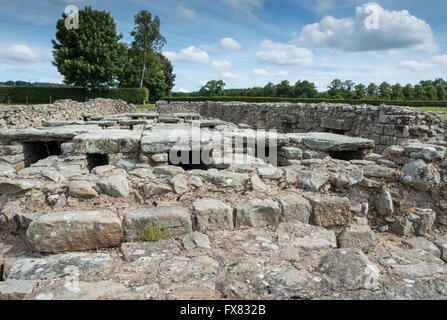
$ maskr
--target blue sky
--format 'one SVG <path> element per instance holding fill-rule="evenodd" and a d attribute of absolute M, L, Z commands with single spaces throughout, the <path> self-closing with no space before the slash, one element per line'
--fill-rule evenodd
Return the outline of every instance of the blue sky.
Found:
<path fill-rule="evenodd" d="M 172 60 L 177 77 L 174 91 L 196 91 L 210 79 L 223 79 L 229 88 L 240 88 L 265 85 L 268 81 L 276 83 L 286 79 L 293 83 L 301 79 L 315 82 L 319 90 L 325 90 L 330 81 L 335 78 L 366 83 L 387 81 L 391 83 L 415 83 L 423 79 L 446 78 L 447 64 L 447 26 L 445 19 L 447 4 L 446 0 L 377 0 L 373 2 L 356 0 L 212 0 L 115 1 L 111 0 L 0 0 L 0 81 L 17 80 L 48 82 L 61 82 L 63 78 L 52 64 L 51 41 L 55 34 L 55 24 L 67 5 L 75 5 L 82 9 L 85 5 L 92 5 L 94 9 L 110 11 L 117 24 L 117 31 L 124 36 L 123 41 L 131 42 L 129 33 L 133 27 L 133 17 L 139 10 L 146 9 L 161 18 L 161 30 L 167 41 L 163 53 Z"/>

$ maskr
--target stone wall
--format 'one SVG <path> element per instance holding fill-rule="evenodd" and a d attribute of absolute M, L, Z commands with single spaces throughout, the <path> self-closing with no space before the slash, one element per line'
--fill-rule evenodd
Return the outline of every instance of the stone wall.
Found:
<path fill-rule="evenodd" d="M 97 114 L 106 115 L 136 111 L 136 107 L 121 100 L 117 100 L 97 98 L 84 103 L 70 100 L 58 100 L 53 104 L 31 105 L 19 105 L 0 107 L 0 128 L 17 128 L 38 127 L 42 126 L 42 121 L 55 120 L 83 120 L 83 115 L 92 114 Z"/>
<path fill-rule="evenodd" d="M 317 131 L 324 132 L 329 132 L 351 136 L 371 139 L 375 141 L 377 151 L 382 152 L 387 146 L 405 143 L 409 139 L 419 139 L 434 136 L 442 132 L 442 123 L 440 118 L 432 113 L 406 107 L 394 106 L 384 106 L 333 104 L 328 103 L 310 104 L 303 103 L 293 104 L 270 103 L 214 102 L 174 102 L 158 101 L 156 107 L 156 111 L 164 113 L 185 112 L 198 112 L 204 117 L 213 117 L 238 124 L 245 123 L 256 129 L 275 129 L 282 133 L 311 132 Z"/>

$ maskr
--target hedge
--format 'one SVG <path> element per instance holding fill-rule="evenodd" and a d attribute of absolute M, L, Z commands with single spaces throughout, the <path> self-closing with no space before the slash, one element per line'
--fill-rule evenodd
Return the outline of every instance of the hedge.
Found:
<path fill-rule="evenodd" d="M 118 88 L 114 89 L 90 91 L 86 89 L 78 88 L 65 88 L 43 87 L 0 87 L 0 103 L 50 103 L 62 99 L 69 99 L 82 102 L 94 98 L 101 98 L 120 99 L 132 103 L 141 103 L 149 100 L 149 90 L 146 88 Z"/>
<path fill-rule="evenodd" d="M 318 103 L 322 102 L 352 104 L 365 104 L 378 106 L 382 104 L 400 106 L 409 106 L 420 107 L 424 106 L 433 107 L 447 107 L 447 101 L 436 101 L 420 100 L 416 101 L 384 100 L 356 99 L 338 99 L 316 98 L 290 98 L 268 97 L 238 97 L 230 96 L 208 97 L 166 97 L 161 100 L 168 101 L 185 101 L 194 102 L 213 101 L 228 102 L 232 101 L 247 102 L 276 102 L 307 103 Z"/>

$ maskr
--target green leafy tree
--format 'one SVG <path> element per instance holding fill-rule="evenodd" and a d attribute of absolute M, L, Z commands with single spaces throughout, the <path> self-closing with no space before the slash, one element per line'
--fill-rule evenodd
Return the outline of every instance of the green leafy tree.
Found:
<path fill-rule="evenodd" d="M 292 89 L 288 80 L 282 80 L 276 87 L 276 94 L 280 97 L 288 97 L 291 95 L 292 91 Z"/>
<path fill-rule="evenodd" d="M 223 90 L 226 84 L 221 80 L 212 80 L 208 82 L 199 90 L 199 94 L 205 96 L 222 96 L 223 94 Z"/>
<path fill-rule="evenodd" d="M 64 26 L 67 15 L 63 14 L 61 19 L 57 20 L 57 25 L 56 40 L 52 40 L 53 48 L 53 55 L 54 59 L 53 64 L 64 77 L 64 83 L 94 89 L 115 86 L 118 77 L 122 74 L 124 67 L 127 63 L 127 45 L 119 42 L 123 35 L 117 35 L 115 23 L 109 12 L 93 10 L 91 7 L 87 7 L 79 11 L 79 29 L 68 29 Z"/>
<path fill-rule="evenodd" d="M 394 100 L 402 100 L 404 99 L 403 90 L 402 86 L 400 84 L 396 84 L 391 87 L 391 98 Z"/>
<path fill-rule="evenodd" d="M 135 39 L 132 43 L 132 47 L 137 49 L 137 51 L 140 55 L 141 62 L 140 65 L 141 70 L 140 73 L 140 87 L 144 87 L 143 86 L 147 64 L 148 55 L 154 52 L 159 52 L 162 48 L 166 41 L 160 32 L 160 19 L 156 15 L 152 21 L 152 14 L 145 10 L 141 10 L 134 18 L 135 26 L 131 34 Z"/>
<path fill-rule="evenodd" d="M 273 83 L 269 82 L 265 87 L 264 85 L 263 91 L 263 95 L 266 97 L 274 97 L 276 95 L 275 92 L 275 87 Z"/>
<path fill-rule="evenodd" d="M 359 99 L 363 99 L 366 95 L 367 91 L 366 90 L 366 86 L 363 84 L 357 84 L 355 87 L 354 92 L 355 98 Z"/>
<path fill-rule="evenodd" d="M 435 86 L 433 85 L 429 85 L 425 88 L 427 99 L 430 100 L 436 100 L 438 99 L 437 90 Z"/>
<path fill-rule="evenodd" d="M 170 95 L 171 91 L 175 84 L 175 80 L 176 76 L 173 71 L 174 71 L 173 65 L 172 64 L 170 60 L 160 53 L 158 55 L 162 62 L 163 66 L 163 72 L 165 80 L 166 88 L 166 95 Z"/>
<path fill-rule="evenodd" d="M 342 98 L 343 96 L 343 82 L 339 79 L 334 79 L 330 84 L 328 87 L 328 93 L 331 98 Z"/>
<path fill-rule="evenodd" d="M 378 93 L 378 88 L 376 84 L 374 83 L 370 83 L 367 88 L 367 96 L 370 98 L 376 98 Z"/>
<path fill-rule="evenodd" d="M 446 100 L 447 93 L 446 90 L 445 86 L 442 84 L 440 84 L 437 88 L 437 94 L 438 100 L 442 101 Z"/>
<path fill-rule="evenodd" d="M 354 94 L 353 95 L 353 90 L 355 86 L 355 84 L 354 82 L 350 80 L 346 80 L 345 82 L 344 80 L 342 87 L 343 97 L 348 99 L 353 98 Z"/>
<path fill-rule="evenodd" d="M 413 90 L 414 98 L 417 100 L 426 100 L 426 94 L 425 90 L 423 86 L 419 84 L 420 85 L 415 85 Z"/>
<path fill-rule="evenodd" d="M 405 100 L 412 100 L 414 97 L 414 90 L 412 85 L 411 84 L 407 84 L 402 90 L 403 95 Z"/>
<path fill-rule="evenodd" d="M 391 85 L 386 82 L 384 82 L 380 84 L 378 88 L 378 93 L 381 98 L 387 100 L 385 99 L 390 99 L 391 93 Z"/>

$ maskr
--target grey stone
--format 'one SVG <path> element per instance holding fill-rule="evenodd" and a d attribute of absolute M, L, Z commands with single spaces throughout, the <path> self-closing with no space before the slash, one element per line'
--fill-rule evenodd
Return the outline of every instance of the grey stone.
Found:
<path fill-rule="evenodd" d="M 339 247 L 342 248 L 358 248 L 364 252 L 368 252 L 374 248 L 376 239 L 374 232 L 366 225 L 350 225 L 339 235 L 338 239 Z"/>
<path fill-rule="evenodd" d="M 192 203 L 193 209 L 193 214 L 195 219 L 196 225 L 198 231 L 203 232 L 210 230 L 234 230 L 233 219 L 233 209 L 228 205 L 220 200 L 214 199 L 201 199 L 195 201 Z"/>
<path fill-rule="evenodd" d="M 413 237 L 415 238 L 410 238 L 404 241 L 408 244 L 409 244 L 412 249 L 417 249 L 426 251 L 431 254 L 439 258 L 441 257 L 441 252 L 439 248 L 433 243 L 422 237 Z"/>
<path fill-rule="evenodd" d="M 145 197 L 149 199 L 153 196 L 157 196 L 165 194 L 171 192 L 173 192 L 173 190 L 170 186 L 166 185 L 161 185 L 153 183 L 143 184 L 143 190 Z"/>
<path fill-rule="evenodd" d="M 318 270 L 327 275 L 334 280 L 340 285 L 350 290 L 363 289 L 378 289 L 380 274 L 378 267 L 371 262 L 360 249 L 348 248 L 341 249 L 333 249 L 321 257 L 319 264 Z"/>
<path fill-rule="evenodd" d="M 394 211 L 394 208 L 392 198 L 390 193 L 388 190 L 384 190 L 377 198 L 375 202 L 375 205 L 376 211 L 379 215 L 386 216 L 392 215 Z"/>
<path fill-rule="evenodd" d="M 375 145 L 373 140 L 366 139 L 360 138 L 349 137 L 344 135 L 340 135 L 328 133 L 312 132 L 313 133 L 308 133 L 303 137 L 303 142 L 308 148 L 316 150 L 325 151 L 353 151 L 361 149 L 372 149 Z"/>
<path fill-rule="evenodd" d="M 125 261 L 129 262 L 140 261 L 147 261 L 163 259 L 167 257 L 171 257 L 173 253 L 174 246 L 172 240 L 168 239 L 163 239 L 158 241 L 152 242 L 130 242 L 122 243 L 120 249 L 123 255 Z"/>
<path fill-rule="evenodd" d="M 417 160 L 412 162 L 405 164 L 402 169 L 404 173 L 404 177 L 402 178 L 402 182 L 408 185 L 417 190 L 422 191 L 427 191 L 434 185 L 440 183 L 440 176 L 438 171 L 434 168 L 432 164 L 427 165 L 423 160 Z"/>
<path fill-rule="evenodd" d="M 31 293 L 33 289 L 39 281 L 33 280 L 17 280 L 9 279 L 0 283 L 0 300 L 22 300 L 27 294 Z"/>
<path fill-rule="evenodd" d="M 280 223 L 276 231 L 279 237 L 293 240 L 294 246 L 307 250 L 315 250 L 322 249 L 333 248 L 337 247 L 336 238 L 334 231 L 325 229 L 325 228 L 297 222 L 298 223 Z"/>
<path fill-rule="evenodd" d="M 50 252 L 54 253 L 68 251 L 76 251 L 94 249 L 114 246 L 120 243 L 123 234 L 120 220 L 116 213 L 106 210 L 99 211 L 71 211 L 46 214 L 39 217 L 31 222 L 26 233 L 26 237 L 28 242 L 34 250 L 42 252 Z"/>
<path fill-rule="evenodd" d="M 275 202 L 269 199 L 252 199 L 250 200 L 246 200 L 240 201 L 236 209 L 236 226 L 241 227 L 259 227 L 278 224 L 280 218 L 281 212 L 279 205 Z"/>
<path fill-rule="evenodd" d="M 129 187 L 127 179 L 128 178 L 124 175 L 118 174 L 101 179 L 98 183 L 100 187 L 105 193 L 115 197 L 127 197 L 129 194 Z"/>
<path fill-rule="evenodd" d="M 278 198 L 282 211 L 281 221 L 286 222 L 296 222 L 309 223 L 310 216 L 311 214 L 312 208 L 309 201 L 302 197 L 298 195 L 294 194 L 290 194 Z"/>
<path fill-rule="evenodd" d="M 89 199 L 97 197 L 98 195 L 96 191 L 93 187 L 91 183 L 86 181 L 72 181 L 69 186 L 68 195 L 75 198 L 82 198 Z"/>
<path fill-rule="evenodd" d="M 73 140 L 76 152 L 91 154 L 97 153 L 101 154 L 122 153 L 129 153 L 138 151 L 140 144 L 141 135 L 133 131 L 127 130 L 101 130 L 93 132 L 81 134 L 74 137 Z"/>
<path fill-rule="evenodd" d="M 312 212 L 311 221 L 316 225 L 323 227 L 325 227 L 350 224 L 351 218 L 351 208 L 349 199 L 346 197 L 341 197 L 325 195 L 313 195 L 308 197 L 312 205 L 313 210 Z"/>
<path fill-rule="evenodd" d="M 193 249 L 198 247 L 201 248 L 207 248 L 207 249 L 211 248 L 209 239 L 207 235 L 199 232 L 193 232 L 183 237 L 182 242 L 185 249 Z"/>
<path fill-rule="evenodd" d="M 192 232 L 192 223 L 190 214 L 188 209 L 177 206 L 166 206 L 162 207 L 157 207 L 153 208 L 149 207 L 144 207 L 129 211 L 124 212 L 124 230 L 127 240 L 134 240 L 140 236 L 146 230 L 153 225 L 157 227 L 165 228 L 170 236 L 177 236 L 187 234 Z"/>

